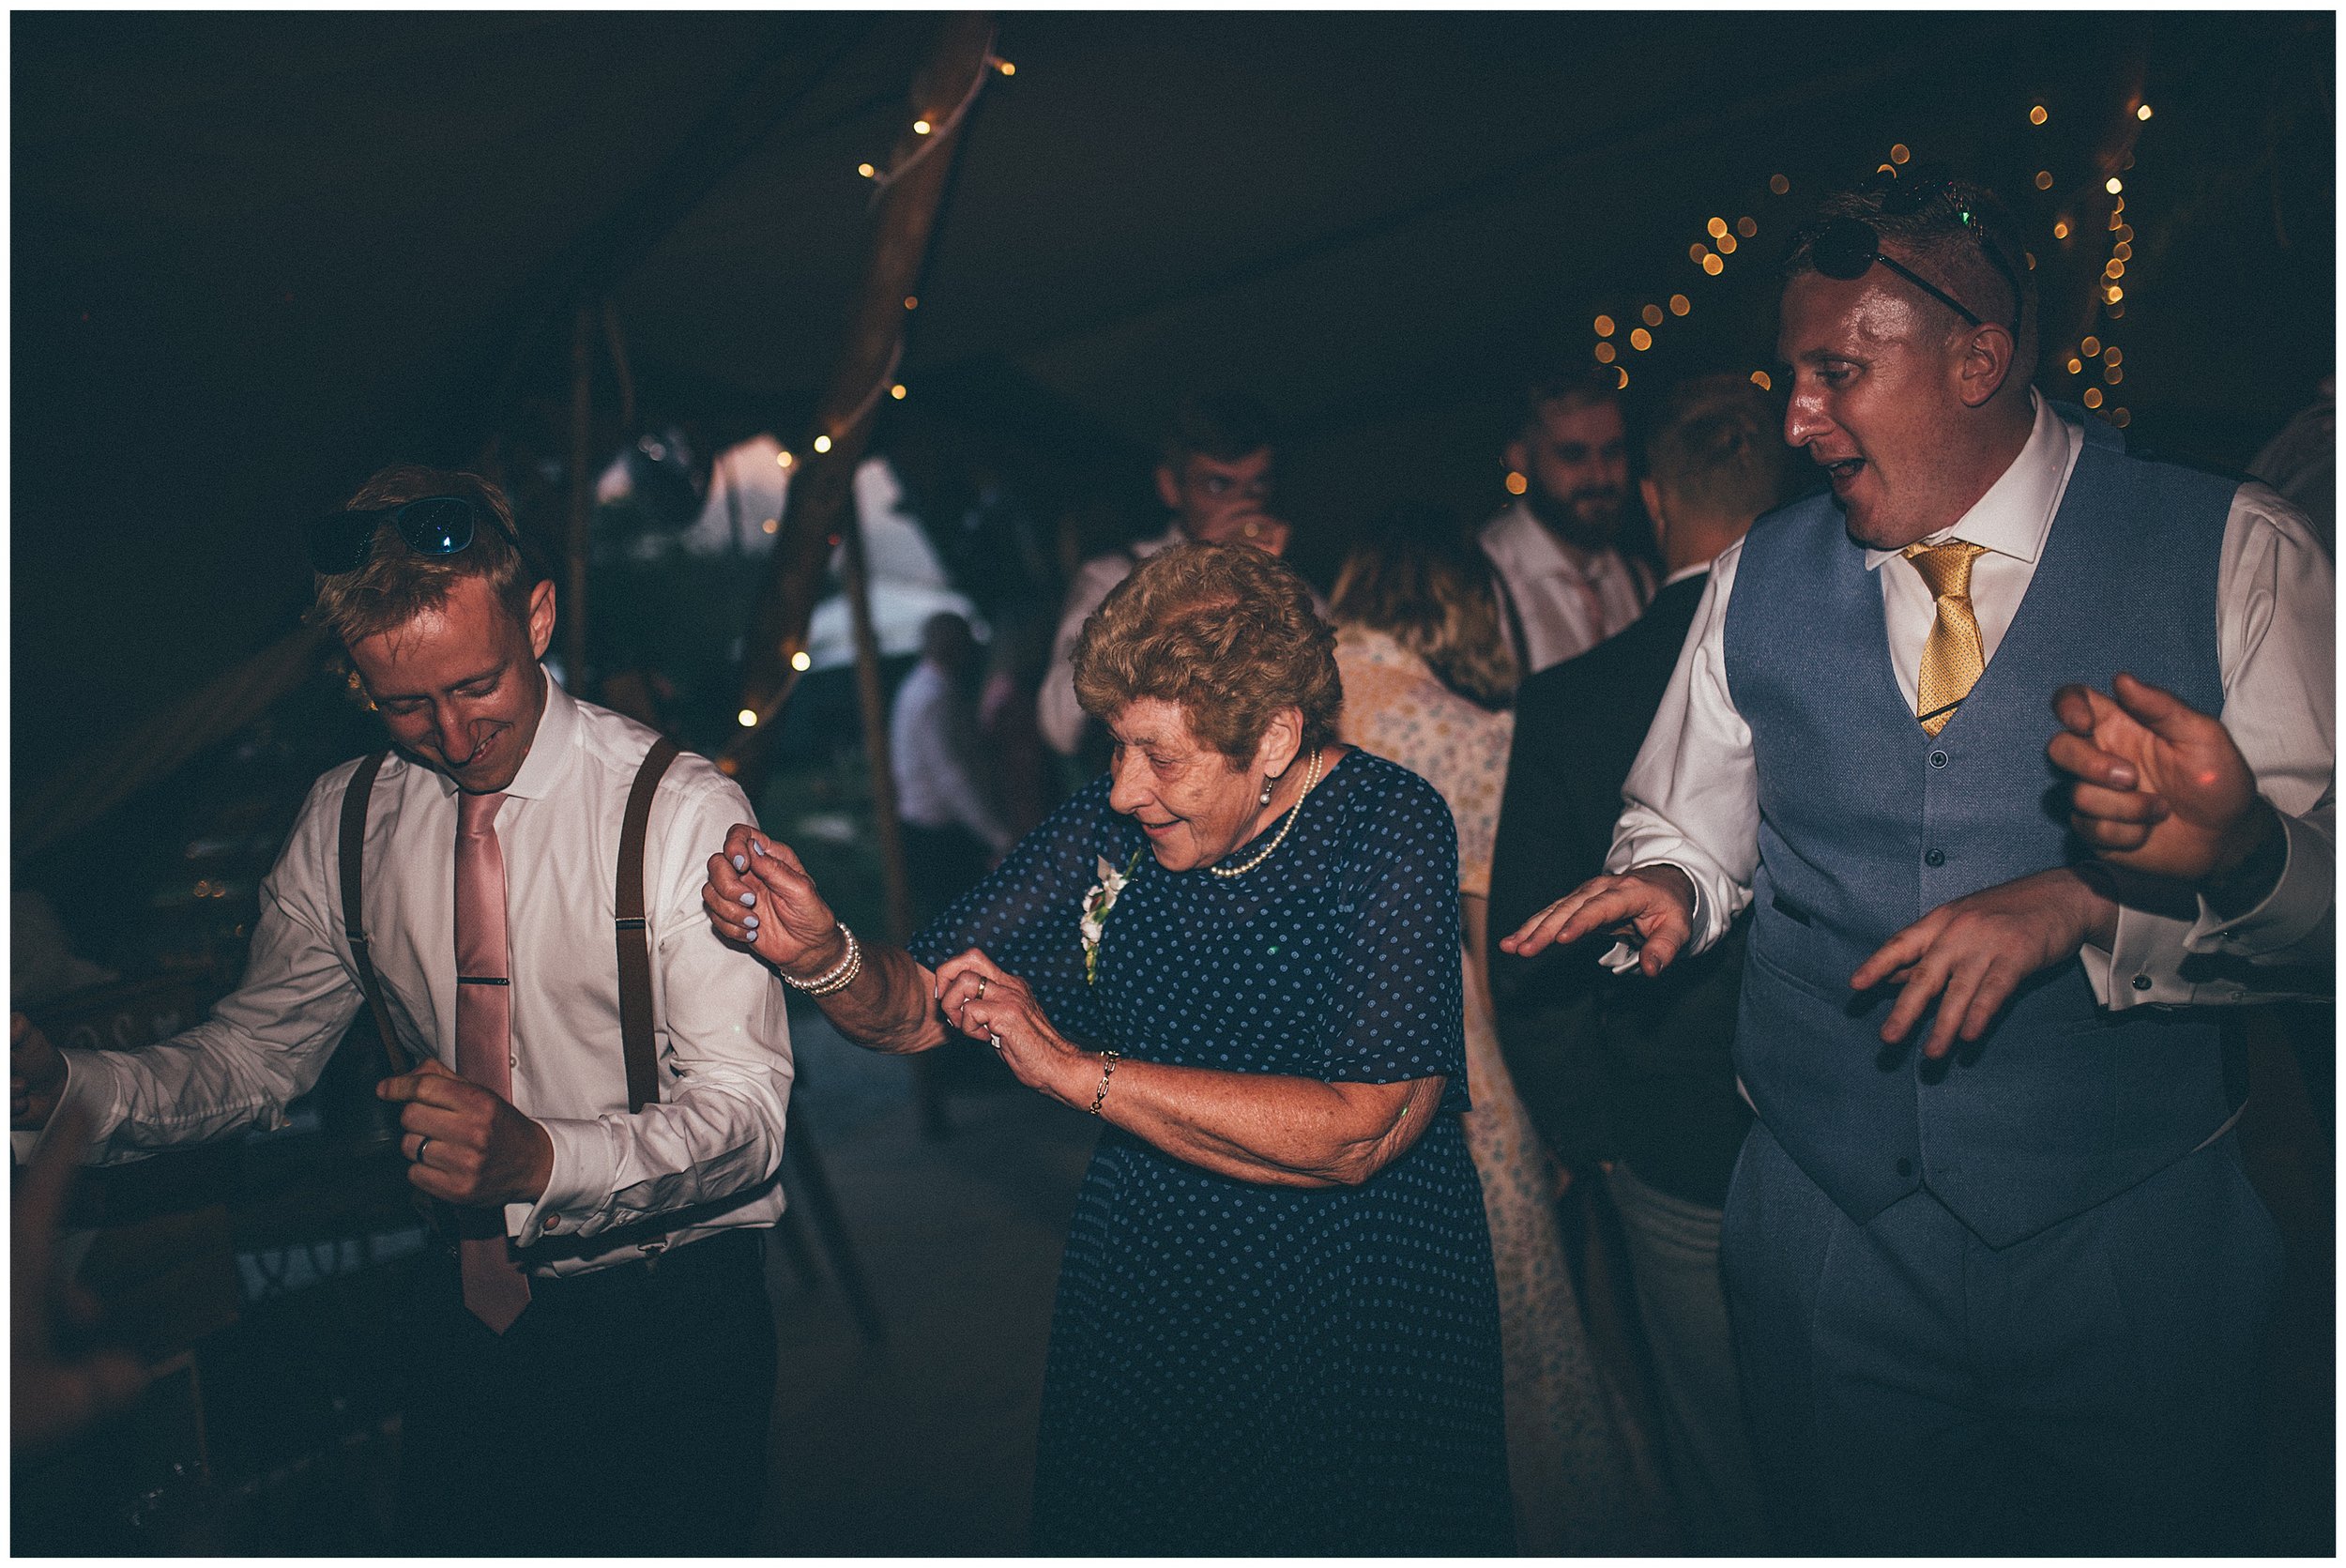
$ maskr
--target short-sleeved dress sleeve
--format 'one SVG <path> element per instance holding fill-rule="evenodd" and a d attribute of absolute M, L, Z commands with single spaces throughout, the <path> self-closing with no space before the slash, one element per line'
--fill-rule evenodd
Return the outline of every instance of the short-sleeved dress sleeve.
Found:
<path fill-rule="evenodd" d="M 1349 759 L 1358 775 L 1347 804 L 1339 905 L 1350 914 L 1349 933 L 1332 951 L 1334 972 L 1329 994 L 1341 1001 L 1331 1024 L 1326 1078 L 1332 1081 L 1394 1082 L 1436 1075 L 1449 1078 L 1444 1109 L 1466 1109 L 1466 1071 L 1457 891 L 1457 837 L 1450 810 L 1431 784 L 1404 769 L 1364 757 Z"/>

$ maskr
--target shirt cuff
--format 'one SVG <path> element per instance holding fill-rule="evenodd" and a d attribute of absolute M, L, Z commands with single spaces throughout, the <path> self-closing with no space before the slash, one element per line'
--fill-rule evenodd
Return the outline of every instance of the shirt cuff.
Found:
<path fill-rule="evenodd" d="M 66 1067 L 66 1081 L 48 1123 L 27 1139 L 20 1135 L 15 1149 L 27 1158 L 46 1141 L 49 1128 L 58 1125 L 69 1106 L 80 1106 L 89 1119 L 91 1145 L 87 1159 L 94 1163 L 101 1159 L 108 1143 L 125 1118 L 129 1096 L 127 1086 L 108 1052 L 59 1047 L 58 1054 Z"/>
<path fill-rule="evenodd" d="M 2183 941 L 2186 951 L 2195 953 L 2216 953 L 2252 961 L 2293 948 L 2313 934 L 2329 912 L 2334 895 L 2334 848 L 2319 830 L 2300 818 L 2279 813 L 2284 833 L 2285 856 L 2282 871 L 2273 889 L 2257 906 L 2235 920 L 2223 921 L 2200 898 L 2199 916 Z"/>
<path fill-rule="evenodd" d="M 550 1138 L 554 1154 L 545 1190 L 535 1203 L 517 1202 L 505 1205 L 505 1226 L 514 1245 L 526 1247 L 549 1235 L 559 1238 L 591 1234 L 606 1216 L 616 1170 L 609 1146 L 609 1130 L 602 1121 L 556 1119 L 533 1119 Z"/>

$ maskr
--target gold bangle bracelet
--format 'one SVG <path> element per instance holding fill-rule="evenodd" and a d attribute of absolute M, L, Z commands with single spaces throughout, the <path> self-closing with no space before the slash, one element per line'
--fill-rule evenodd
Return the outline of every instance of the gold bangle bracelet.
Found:
<path fill-rule="evenodd" d="M 1096 1117 L 1102 1115 L 1102 1106 L 1108 1092 L 1110 1081 L 1120 1059 L 1120 1053 L 1111 1050 L 1102 1052 L 1104 1066 L 1103 1076 L 1096 1093 L 1089 1108 L 1089 1113 Z"/>

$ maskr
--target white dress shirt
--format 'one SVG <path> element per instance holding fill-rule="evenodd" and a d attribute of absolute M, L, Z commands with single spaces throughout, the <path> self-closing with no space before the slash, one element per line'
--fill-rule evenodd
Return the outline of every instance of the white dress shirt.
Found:
<path fill-rule="evenodd" d="M 1066 596 L 1047 670 L 1038 694 L 1038 725 L 1046 741 L 1061 754 L 1073 756 L 1078 749 L 1087 717 L 1076 700 L 1071 660 L 1085 620 L 1142 560 L 1189 540 L 1177 523 L 1163 534 L 1085 561 L 1078 570 Z"/>
<path fill-rule="evenodd" d="M 2122 904 L 2111 951 L 2087 946 L 2080 955 L 2096 996 L 2106 1007 L 2254 1001 L 2284 993 L 2256 991 L 2238 978 L 2184 979 L 2185 958 L 2201 952 L 2264 964 L 2304 962 L 2327 936 L 2334 881 L 2334 640 L 2332 568 L 2300 513 L 2262 483 L 2242 485 L 2231 505 L 2219 556 L 2217 648 L 2224 723 L 2285 825 L 2288 860 L 2278 886 L 2253 912 L 2223 923 L 2201 902 L 2197 921 Z M 1758 786 L 1750 728 L 1732 702 L 1724 658 L 1724 627 L 1743 546 L 1737 542 L 1719 556 L 1663 701 L 1627 781 L 1607 869 L 1667 862 L 1685 871 L 1697 889 L 1693 952 L 1715 941 L 1748 900 L 1758 859 Z M 1970 591 L 1986 657 L 1992 660 L 2025 595 L 2083 443 L 2082 433 L 2036 398 L 2034 427 L 2020 455 L 1967 514 L 1926 542 L 1958 537 L 1986 547 L 1973 565 Z M 1866 566 L 1880 575 L 1890 656 L 1906 702 L 1915 705 L 1922 650 L 1937 611 L 1927 586 L 1896 551 L 1867 550 Z M 1623 946 L 1605 958 L 1618 971 L 1635 964 Z"/>
<path fill-rule="evenodd" d="M 900 685 L 891 715 L 890 754 L 900 814 L 905 823 L 933 830 L 961 825 L 998 855 L 1006 853 L 1016 840 L 992 810 L 986 793 L 968 765 L 975 734 L 967 700 L 954 691 L 950 677 L 924 657 Z"/>
<path fill-rule="evenodd" d="M 1649 574 L 1633 567 L 1612 547 L 1587 552 L 1560 540 L 1534 515 L 1527 502 L 1518 500 L 1494 517 L 1480 532 L 1479 541 L 1503 582 L 1519 621 L 1530 665 L 1527 677 L 1576 656 L 1626 628 L 1639 617 L 1654 592 Z"/>
<path fill-rule="evenodd" d="M 645 877 L 661 1102 L 628 1113 L 614 930 L 615 876 L 626 800 L 653 732 L 621 715 L 574 699 L 550 679 L 541 726 L 494 825 L 504 855 L 509 919 L 512 1104 L 546 1130 L 554 1149 L 551 1179 L 538 1202 L 506 1205 L 506 1229 L 532 1271 L 567 1275 L 622 1262 L 731 1226 L 772 1225 L 785 1205 L 778 1174 L 793 1062 L 782 989 L 759 960 L 719 940 L 700 901 L 708 861 L 732 824 L 754 820 L 741 790 L 699 755 L 679 755 L 662 781 L 648 821 Z M 99 1164 L 282 1120 L 286 1104 L 312 1087 L 363 999 L 342 918 L 338 815 L 354 763 L 333 769 L 314 784 L 284 849 L 261 888 L 261 911 L 244 981 L 199 1027 L 131 1054 L 66 1050 L 69 1097 L 92 1112 Z M 406 1050 L 455 1066 L 454 852 L 458 792 L 443 774 L 393 754 L 373 787 L 366 835 L 362 915 L 388 1012 Z"/>

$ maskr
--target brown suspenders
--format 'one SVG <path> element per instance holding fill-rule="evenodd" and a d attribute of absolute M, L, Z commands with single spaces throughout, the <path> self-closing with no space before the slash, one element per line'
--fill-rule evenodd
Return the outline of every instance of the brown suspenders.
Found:
<path fill-rule="evenodd" d="M 680 752 L 664 737 L 654 743 L 638 770 L 627 804 L 617 859 L 615 908 L 622 1044 L 631 1113 L 658 1101 L 649 945 L 645 905 L 643 863 L 648 817 L 659 783 Z M 369 798 L 387 752 L 364 759 L 344 791 L 340 826 L 340 876 L 344 923 L 361 986 L 394 1074 L 411 1067 L 399 1044 L 371 958 L 360 912 L 364 835 Z"/>

